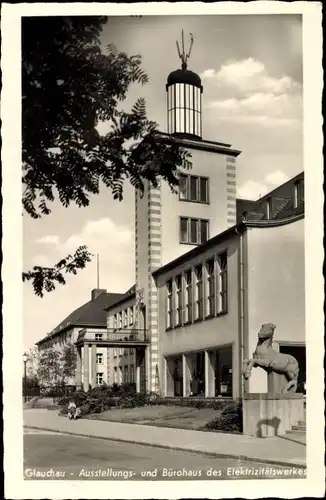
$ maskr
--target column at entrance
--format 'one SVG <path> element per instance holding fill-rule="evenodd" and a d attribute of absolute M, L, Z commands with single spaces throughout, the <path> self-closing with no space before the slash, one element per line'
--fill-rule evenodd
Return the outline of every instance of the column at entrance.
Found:
<path fill-rule="evenodd" d="M 81 349 L 82 348 L 78 347 L 76 349 L 76 371 L 75 375 L 76 389 L 79 390 L 81 389 L 82 385 L 82 368 L 81 353 Z"/>
<path fill-rule="evenodd" d="M 83 382 L 84 390 L 86 393 L 89 389 L 89 344 L 84 344 L 84 373 Z"/>
<path fill-rule="evenodd" d="M 215 373 L 216 357 L 216 353 L 211 351 L 206 350 L 205 353 L 205 397 L 214 397 L 215 395 Z"/>
<path fill-rule="evenodd" d="M 165 370 L 165 397 L 171 397 L 175 396 L 174 379 L 173 373 L 174 369 L 174 360 L 170 358 L 164 358 Z"/>
<path fill-rule="evenodd" d="M 97 348 L 96 344 L 92 344 L 91 349 L 91 386 L 94 387 L 96 386 L 96 356 Z"/>

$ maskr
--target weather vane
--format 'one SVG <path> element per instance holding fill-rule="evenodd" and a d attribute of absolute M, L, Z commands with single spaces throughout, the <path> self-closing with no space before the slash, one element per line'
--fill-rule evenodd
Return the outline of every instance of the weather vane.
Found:
<path fill-rule="evenodd" d="M 187 54 L 185 53 L 184 44 L 184 32 L 182 29 L 182 52 L 181 54 L 180 47 L 178 41 L 176 41 L 176 43 L 178 51 L 179 58 L 181 59 L 182 63 L 182 68 L 183 70 L 187 69 L 187 60 L 188 60 L 190 56 L 193 43 L 194 39 L 192 34 L 190 32 L 190 45 L 189 50 Z"/>

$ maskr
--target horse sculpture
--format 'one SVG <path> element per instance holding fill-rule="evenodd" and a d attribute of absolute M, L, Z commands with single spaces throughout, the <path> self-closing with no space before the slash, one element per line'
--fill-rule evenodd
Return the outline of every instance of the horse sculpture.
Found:
<path fill-rule="evenodd" d="M 298 362 L 293 356 L 276 351 L 272 347 L 274 331 L 276 326 L 272 324 L 263 324 L 258 334 L 258 342 L 254 353 L 252 359 L 244 360 L 243 375 L 245 379 L 250 379 L 252 367 L 260 367 L 269 373 L 272 372 L 285 375 L 288 382 L 281 392 L 296 392 L 298 382 L 299 368 Z"/>

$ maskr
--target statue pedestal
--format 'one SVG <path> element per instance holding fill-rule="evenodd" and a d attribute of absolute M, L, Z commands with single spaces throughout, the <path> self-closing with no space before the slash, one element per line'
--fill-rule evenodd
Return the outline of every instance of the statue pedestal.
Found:
<path fill-rule="evenodd" d="M 279 435 L 284 435 L 293 425 L 297 425 L 299 420 L 304 420 L 304 405 L 303 394 L 297 393 L 248 393 L 243 396 L 243 434 L 257 437 L 271 437 Z"/>

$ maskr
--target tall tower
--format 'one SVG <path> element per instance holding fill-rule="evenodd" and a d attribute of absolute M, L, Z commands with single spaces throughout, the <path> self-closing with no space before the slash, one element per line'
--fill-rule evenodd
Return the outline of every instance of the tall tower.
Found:
<path fill-rule="evenodd" d="M 190 34 L 190 47 L 187 54 L 184 47 L 184 35 L 182 31 L 181 51 L 177 41 L 178 56 L 181 60 L 181 67 L 168 75 L 166 86 L 167 98 L 167 133 L 157 133 L 158 139 L 168 143 L 172 137 L 181 147 L 191 152 L 192 169 L 182 169 L 178 193 L 172 193 L 167 183 L 162 182 L 156 189 L 150 183 L 146 183 L 142 198 L 136 191 L 135 202 L 135 240 L 136 288 L 146 308 L 139 317 L 138 326 L 148 328 L 151 344 L 146 355 L 146 366 L 147 390 L 159 390 L 159 357 L 158 304 L 157 290 L 152 274 L 154 270 L 185 253 L 195 246 L 203 243 L 236 223 L 236 158 L 241 152 L 231 148 L 230 144 L 204 140 L 202 136 L 202 101 L 203 89 L 199 75 L 188 69 L 188 62 L 193 44 L 193 36 Z"/>

